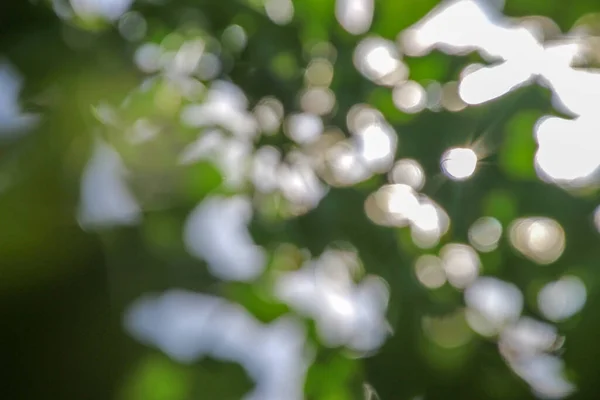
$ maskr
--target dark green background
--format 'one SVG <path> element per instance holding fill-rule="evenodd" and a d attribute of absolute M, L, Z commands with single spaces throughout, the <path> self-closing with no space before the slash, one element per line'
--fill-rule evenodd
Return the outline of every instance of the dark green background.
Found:
<path fill-rule="evenodd" d="M 178 230 L 193 201 L 176 199 L 165 209 L 147 211 L 142 226 L 99 235 L 82 231 L 75 219 L 81 170 L 91 151 L 93 119 L 89 106 L 100 100 L 119 101 L 143 78 L 130 60 L 134 45 L 123 40 L 113 28 L 94 32 L 60 20 L 44 2 L 5 0 L 0 3 L 0 55 L 7 57 L 26 78 L 22 99 L 26 109 L 43 111 L 43 122 L 25 137 L 0 143 L 0 173 L 11 178 L 11 187 L 0 195 L 0 337 L 4 367 L 0 397 L 7 399 L 236 399 L 248 389 L 249 382 L 239 367 L 208 361 L 185 368 L 134 342 L 120 328 L 122 308 L 139 293 L 176 286 L 231 294 L 235 298 L 253 297 L 249 287 L 220 287 L 181 250 Z M 354 103 L 367 102 L 380 109 L 400 134 L 398 157 L 413 157 L 423 164 L 429 182 L 423 191 L 444 206 L 453 221 L 449 241 L 466 241 L 467 227 L 481 215 L 493 215 L 506 226 L 515 217 L 541 215 L 557 219 L 566 231 L 567 249 L 557 264 L 541 267 L 516 255 L 504 238 L 498 251 L 482 257 L 484 272 L 515 283 L 526 293 L 526 314 L 538 316 L 530 291 L 538 284 L 573 272 L 584 279 L 589 298 L 583 312 L 558 327 L 567 337 L 564 356 L 569 374 L 579 388 L 574 398 L 597 399 L 600 391 L 600 323 L 598 282 L 600 262 L 599 236 L 591 220 L 599 199 L 595 192 L 575 196 L 538 180 L 533 169 L 534 142 L 531 131 L 536 118 L 552 111 L 546 89 L 526 87 L 499 100 L 455 114 L 425 111 L 410 117 L 394 109 L 389 90 L 374 86 L 359 75 L 352 64 L 352 50 L 357 40 L 343 31 L 335 21 L 333 0 L 297 0 L 294 23 L 281 28 L 237 0 L 170 1 L 162 6 L 139 3 L 134 6 L 147 17 L 156 38 L 177 28 L 183 14 L 203 19 L 203 27 L 217 35 L 232 22 L 245 24 L 251 35 L 247 49 L 232 63 L 231 78 L 245 90 L 252 104 L 266 94 L 281 98 L 287 111 L 297 109 L 296 95 L 303 85 L 300 68 L 306 65 L 303 46 L 316 40 L 330 40 L 338 51 L 332 88 L 338 99 L 338 112 L 326 121 L 345 129 L 345 113 Z M 474 337 L 468 345 L 454 350 L 441 349 L 422 335 L 420 320 L 426 314 L 445 314 L 461 304 L 461 293 L 448 287 L 433 294 L 420 286 L 412 273 L 412 259 L 419 252 L 405 241 L 407 232 L 374 226 L 363 213 L 364 198 L 385 181 L 379 176 L 356 187 L 332 190 L 315 211 L 291 221 L 255 220 L 252 227 L 257 242 L 271 249 L 278 241 L 290 241 L 317 254 L 335 240 L 349 241 L 357 248 L 367 270 L 385 277 L 393 291 L 388 315 L 396 333 L 377 354 L 363 362 L 344 358 L 339 351 L 324 352 L 310 373 L 309 397 L 319 399 L 360 398 L 342 393 L 366 380 L 384 400 L 411 399 L 424 394 L 426 399 L 532 399 L 529 389 L 503 362 L 493 342 Z M 583 15 L 600 9 L 597 1 L 508 0 L 504 13 L 511 16 L 546 15 L 566 31 Z M 438 2 L 430 0 L 378 0 L 371 32 L 393 40 L 399 31 L 415 22 Z M 481 140 L 491 153 L 471 180 L 459 183 L 446 181 L 439 172 L 439 157 L 446 148 Z M 461 67 L 478 56 L 457 58 L 435 52 L 423 58 L 407 59 L 412 78 L 420 82 L 456 80 Z M 299 67 L 284 79 L 275 73 L 271 60 L 282 53 Z M 157 225 L 164 234 L 160 240 L 148 240 L 148 230 Z M 290 148 L 284 140 L 278 146 Z"/>

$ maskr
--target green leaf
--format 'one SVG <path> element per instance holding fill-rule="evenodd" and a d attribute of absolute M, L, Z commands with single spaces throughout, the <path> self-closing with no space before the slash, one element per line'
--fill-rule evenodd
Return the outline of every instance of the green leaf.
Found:
<path fill-rule="evenodd" d="M 164 357 L 156 355 L 151 355 L 140 362 L 128 380 L 121 398 L 123 400 L 183 400 L 187 399 L 192 387 L 191 374 L 182 366 L 178 365 Z"/>
<path fill-rule="evenodd" d="M 220 186 L 223 180 L 222 176 L 218 169 L 210 162 L 201 161 L 186 168 L 183 181 L 183 192 L 185 197 L 193 202 L 197 202 L 203 199 L 206 195 Z"/>
<path fill-rule="evenodd" d="M 499 154 L 499 162 L 501 167 L 510 178 L 522 180 L 531 180 L 536 179 L 536 174 L 534 166 L 534 157 L 537 146 L 533 136 L 533 129 L 539 117 L 539 113 L 529 111 L 519 113 L 506 124 L 504 143 Z"/>

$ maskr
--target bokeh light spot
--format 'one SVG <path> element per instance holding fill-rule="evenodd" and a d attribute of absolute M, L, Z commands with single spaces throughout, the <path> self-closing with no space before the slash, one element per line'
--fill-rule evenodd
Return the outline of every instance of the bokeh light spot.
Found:
<path fill-rule="evenodd" d="M 417 260 L 415 264 L 415 272 L 419 282 L 429 289 L 436 289 L 444 285 L 446 281 L 446 276 L 441 258 L 431 255 L 422 255 Z"/>
<path fill-rule="evenodd" d="M 446 272 L 447 278 L 450 284 L 455 287 L 461 289 L 465 288 L 475 281 L 479 274 L 480 264 L 480 260 L 478 255 L 470 246 L 462 244 L 451 243 L 444 246 L 440 251 L 440 258 L 442 259 L 444 268 Z"/>
<path fill-rule="evenodd" d="M 472 176 L 477 166 L 478 158 L 474 151 L 468 148 L 453 148 L 448 150 L 442 155 L 441 164 L 442 171 L 452 180 L 465 180 Z"/>
<path fill-rule="evenodd" d="M 566 276 L 557 281 L 549 283 L 539 291 L 537 301 L 539 310 L 549 320 L 558 322 L 569 318 L 582 309 L 586 301 L 587 293 L 585 285 L 579 278 L 572 276 Z"/>
<path fill-rule="evenodd" d="M 498 220 L 492 217 L 482 217 L 473 223 L 469 229 L 468 235 L 469 237 L 469 241 L 473 247 L 482 252 L 487 252 L 492 251 L 497 248 L 498 242 L 502 234 L 502 225 Z"/>
<path fill-rule="evenodd" d="M 557 260 L 563 253 L 565 246 L 565 234 L 563 229 L 559 223 L 552 219 L 543 217 L 533 217 L 515 220 L 509 227 L 509 236 L 511 243 L 515 249 L 531 260 L 539 264 L 550 264 Z"/>
<path fill-rule="evenodd" d="M 401 111 L 408 113 L 417 113 L 423 110 L 427 103 L 427 98 L 425 89 L 418 83 L 413 81 L 408 81 L 395 86 L 392 92 L 392 98 L 395 106 Z"/>

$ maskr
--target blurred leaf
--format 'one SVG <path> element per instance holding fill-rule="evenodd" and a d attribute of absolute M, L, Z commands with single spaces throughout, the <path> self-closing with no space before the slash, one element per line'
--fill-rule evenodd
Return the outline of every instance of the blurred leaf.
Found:
<path fill-rule="evenodd" d="M 536 178 L 536 173 L 534 167 L 534 157 L 537 146 L 532 134 L 536 122 L 539 117 L 539 113 L 530 112 L 520 112 L 509 120 L 506 126 L 505 132 L 505 136 L 502 148 L 499 154 L 499 161 L 502 168 L 511 178 L 527 180 Z"/>
<path fill-rule="evenodd" d="M 279 78 L 283 80 L 288 80 L 294 78 L 298 73 L 298 66 L 294 55 L 287 53 L 282 52 L 275 56 L 271 62 L 271 69 L 274 74 Z"/>
<path fill-rule="evenodd" d="M 225 291 L 231 299 L 245 307 L 251 314 L 264 323 L 269 323 L 282 316 L 290 310 L 287 306 L 276 301 L 272 296 L 266 287 L 262 287 L 266 282 L 261 285 L 257 284 L 251 285 L 239 283 L 231 283 L 227 285 Z"/>
<path fill-rule="evenodd" d="M 360 385 L 352 385 L 351 382 L 357 382 L 357 369 L 356 360 L 347 358 L 338 351 L 335 350 L 326 352 L 331 358 L 316 361 L 309 370 L 306 383 L 306 392 L 310 399 L 321 400 L 351 400 L 360 398 L 356 395 L 361 392 L 354 387 L 360 388 Z"/>
<path fill-rule="evenodd" d="M 393 40 L 401 30 L 415 23 L 435 6 L 438 2 L 434 0 L 406 0 L 404 1 L 382 1 L 376 2 L 376 8 L 375 21 L 372 27 L 372 31 L 382 36 Z"/>
<path fill-rule="evenodd" d="M 450 58 L 445 54 L 438 52 L 433 52 L 426 56 L 417 58 L 408 58 L 405 60 L 410 70 L 410 78 L 416 81 L 431 80 L 444 82 L 453 77 L 448 77 L 450 62 Z"/>
<path fill-rule="evenodd" d="M 509 192 L 500 190 L 495 190 L 486 195 L 483 205 L 483 215 L 494 217 L 501 222 L 505 230 L 506 230 L 508 226 L 517 215 L 516 202 L 514 195 Z"/>
<path fill-rule="evenodd" d="M 206 195 L 220 186 L 223 180 L 221 173 L 219 171 L 212 163 L 202 161 L 185 168 L 184 174 L 183 187 L 184 193 L 188 199 L 193 202 L 197 202 L 203 199 Z"/>
<path fill-rule="evenodd" d="M 122 400 L 184 400 L 189 399 L 193 384 L 191 372 L 187 368 L 165 358 L 166 357 L 155 355 L 151 355 L 146 358 L 142 359 L 128 379 L 121 397 Z"/>

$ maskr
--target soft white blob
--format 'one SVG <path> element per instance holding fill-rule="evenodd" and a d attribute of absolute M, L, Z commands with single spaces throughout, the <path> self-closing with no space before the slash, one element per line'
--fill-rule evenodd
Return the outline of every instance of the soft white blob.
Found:
<path fill-rule="evenodd" d="M 540 75 L 551 87 L 557 100 L 570 110 L 581 115 L 581 111 L 590 109 L 593 96 L 599 93 L 600 81 L 591 74 L 571 69 L 570 65 L 581 51 L 579 44 L 567 41 L 541 44 L 532 31 L 526 27 L 517 25 L 502 15 L 488 1 L 472 0 L 453 0 L 443 2 L 416 24 L 403 31 L 400 36 L 401 46 L 407 55 L 421 56 L 435 48 L 450 54 L 464 55 L 472 51 L 478 51 L 486 60 L 499 62 L 474 73 L 461 77 L 460 96 L 467 104 L 480 104 L 501 96 L 531 81 Z M 588 83 L 581 86 L 573 83 Z"/>
<path fill-rule="evenodd" d="M 476 169 L 478 160 L 476 153 L 472 149 L 466 148 L 453 148 L 446 151 L 441 158 L 441 167 L 443 172 L 450 178 L 454 180 L 465 180 L 472 176 Z"/>
<path fill-rule="evenodd" d="M 141 211 L 139 206 L 129 189 L 125 180 L 126 172 L 121 159 L 116 151 L 104 142 L 96 141 L 93 153 L 84 170 L 81 181 L 80 200 L 78 215 L 79 222 L 83 227 L 98 228 L 117 225 L 130 225 L 138 223 L 141 217 Z"/>
<path fill-rule="evenodd" d="M 134 302 L 125 313 L 124 324 L 129 333 L 141 342 L 156 347 L 177 361 L 191 363 L 206 356 L 229 362 L 238 362 L 255 382 L 254 390 L 244 396 L 244 400 L 279 400 L 283 398 L 295 400 L 302 400 L 305 375 L 310 361 L 306 356 L 306 334 L 302 325 L 297 321 L 289 317 L 283 317 L 269 324 L 262 324 L 240 306 L 217 297 L 180 290 L 170 290 L 160 295 L 145 295 Z"/>
<path fill-rule="evenodd" d="M 212 129 L 204 131 L 198 138 L 198 139 L 191 143 L 183 149 L 179 156 L 178 162 L 183 165 L 189 165 L 204 159 L 210 159 L 212 155 L 219 153 L 222 146 L 226 139 L 224 133 L 217 129 Z"/>
<path fill-rule="evenodd" d="M 556 350 L 557 343 L 559 343 L 559 337 L 555 326 L 527 317 L 521 317 L 518 321 L 504 329 L 501 333 L 499 339 L 499 347 L 502 354 L 510 358 L 517 357 L 526 357 L 545 352 Z"/>
<path fill-rule="evenodd" d="M 578 45 L 570 43 L 564 44 L 560 43 L 541 46 L 526 28 L 522 28 L 506 29 L 495 45 L 496 52 L 506 61 L 487 67 L 483 67 L 461 78 L 459 93 L 462 99 L 469 104 L 478 104 L 486 102 L 501 96 L 532 81 L 535 77 L 542 77 L 544 82 L 553 90 L 554 102 L 570 110 L 582 110 L 581 104 L 589 100 L 590 88 L 594 87 L 592 81 L 589 88 L 584 88 L 582 94 L 577 88 L 577 100 L 573 94 L 573 81 L 579 78 L 583 81 L 591 75 L 579 74 L 573 74 L 570 65 L 580 50 Z M 571 76 L 568 85 L 565 85 L 565 76 Z"/>
<path fill-rule="evenodd" d="M 266 0 L 264 5 L 267 16 L 275 23 L 279 25 L 284 25 L 289 23 L 292 21 L 294 14 L 294 8 L 293 4 L 291 0 Z"/>
<path fill-rule="evenodd" d="M 477 63 L 472 63 L 466 64 L 464 68 L 460 71 L 459 76 L 460 80 L 464 80 L 466 76 L 477 71 L 486 66 L 483 64 L 479 63 L 475 62 Z M 457 88 L 458 90 L 458 85 Z"/>
<path fill-rule="evenodd" d="M 110 21 L 115 21 L 129 9 L 133 1 L 134 0 L 69 0 L 74 12 L 80 17 L 85 19 L 100 18 Z"/>
<path fill-rule="evenodd" d="M 479 274 L 480 264 L 480 260 L 478 255 L 470 246 L 462 244 L 451 243 L 444 246 L 440 251 L 440 258 L 442 259 L 447 278 L 450 284 L 455 287 L 461 289 L 465 288 L 474 282 Z"/>
<path fill-rule="evenodd" d="M 535 156 L 535 166 L 539 177 L 544 180 L 568 188 L 586 187 L 598 180 L 598 171 L 600 167 L 600 139 L 597 133 L 597 118 L 591 116 L 570 120 L 547 116 L 539 120 L 534 130 L 535 136 L 539 146 Z"/>
<path fill-rule="evenodd" d="M 382 344 L 388 334 L 385 316 L 389 294 L 387 286 L 382 279 L 372 276 L 367 277 L 358 284 L 354 284 L 346 255 L 335 250 L 326 250 L 319 259 L 311 261 L 298 270 L 280 275 L 276 282 L 275 291 L 278 298 L 288 304 L 298 312 L 315 320 L 320 337 L 326 345 L 333 347 L 343 345 L 360 352 L 366 352 L 374 350 Z"/>
<path fill-rule="evenodd" d="M 436 207 L 432 204 L 425 202 L 419 201 L 417 207 L 413 211 L 411 217 L 411 221 L 413 226 L 413 230 L 417 229 L 424 232 L 437 231 L 439 228 L 439 218 L 438 213 Z"/>
<path fill-rule="evenodd" d="M 564 362 L 558 357 L 547 353 L 558 350 L 562 344 L 561 339 L 557 334 L 555 327 L 523 316 L 518 322 L 504 330 L 500 335 L 499 346 L 500 352 L 514 372 L 527 382 L 538 396 L 543 398 L 556 399 L 566 397 L 575 390 L 575 386 L 564 377 Z"/>
<path fill-rule="evenodd" d="M 581 310 L 585 304 L 587 296 L 586 288 L 583 282 L 579 278 L 572 276 L 566 276 L 557 281 L 548 283 L 539 291 L 537 299 L 538 308 L 545 317 L 552 321 L 561 321 L 569 318 Z"/>
<path fill-rule="evenodd" d="M 467 104 L 474 105 L 484 103 L 502 96 L 518 87 L 528 81 L 533 76 L 530 72 L 517 63 L 508 62 L 504 62 L 499 64 L 487 67 L 483 67 L 467 75 L 460 81 L 458 93 L 461 99 Z"/>
<path fill-rule="evenodd" d="M 385 119 L 381 112 L 367 104 L 356 104 L 351 107 L 346 116 L 346 123 L 351 133 L 355 135 L 370 125 L 377 123 Z"/>
<path fill-rule="evenodd" d="M 461 99 L 459 93 L 458 94 L 459 87 L 457 82 L 452 81 L 446 83 L 442 86 L 442 90 L 440 103 L 443 108 L 451 112 L 458 112 L 464 109 L 466 106 L 465 102 Z"/>
<path fill-rule="evenodd" d="M 161 67 L 161 58 L 163 54 L 163 50 L 158 44 L 152 43 L 146 43 L 138 47 L 134 55 L 134 60 L 137 66 L 142 72 L 151 73 L 158 71 Z"/>
<path fill-rule="evenodd" d="M 421 165 L 416 160 L 410 159 L 401 159 L 396 162 L 388 175 L 389 177 L 389 181 L 393 183 L 405 184 L 416 190 L 422 189 L 425 184 L 425 180 L 426 178 L 425 173 Z"/>
<path fill-rule="evenodd" d="M 126 133 L 128 141 L 133 144 L 140 144 L 149 141 L 153 139 L 161 132 L 161 128 L 156 124 L 145 118 L 141 118 L 136 120 L 131 128 L 128 129 Z"/>
<path fill-rule="evenodd" d="M 405 31 L 400 38 L 402 47 L 407 54 L 415 56 L 420 56 L 424 55 L 434 48 L 438 48 L 449 53 L 460 54 L 479 48 L 489 47 L 489 42 L 493 40 L 501 33 L 500 29 L 496 24 L 497 17 L 489 7 L 485 7 L 484 2 L 475 0 L 453 0 L 441 3 L 416 24 Z"/>
<path fill-rule="evenodd" d="M 565 68 L 556 68 L 556 69 L 544 77 L 549 84 L 553 94 L 553 103 L 555 107 L 564 112 L 577 116 L 585 115 L 594 116 L 597 110 L 595 106 L 600 94 L 600 74 L 597 70 Z"/>
<path fill-rule="evenodd" d="M 333 109 L 336 102 L 336 98 L 334 92 L 328 88 L 320 87 L 311 87 L 304 91 L 301 96 L 300 102 L 302 109 L 308 113 L 312 113 L 318 115 L 322 115 L 329 114 Z"/>
<path fill-rule="evenodd" d="M 408 225 L 415 217 L 417 212 L 419 211 L 420 203 L 416 193 L 410 186 L 402 184 L 391 184 L 382 186 L 375 194 L 375 199 L 377 207 L 386 214 L 388 223 L 399 227 Z"/>
<path fill-rule="evenodd" d="M 469 312 L 474 312 L 478 315 L 466 318 L 471 327 L 477 332 L 486 336 L 497 333 L 509 323 L 517 321 L 523 309 L 523 296 L 518 287 L 511 283 L 505 282 L 495 278 L 489 277 L 481 277 L 465 290 L 465 300 L 466 304 L 469 308 Z"/>
<path fill-rule="evenodd" d="M 7 61 L 0 59 L 0 138 L 12 136 L 33 127 L 38 120 L 38 116 L 31 114 L 23 113 L 19 104 L 19 96 L 23 83 L 23 79 L 17 71 Z"/>
<path fill-rule="evenodd" d="M 575 386 L 564 377 L 565 363 L 556 356 L 545 354 L 539 354 L 520 361 L 512 361 L 511 366 L 516 373 L 531 386 L 534 393 L 540 398 L 555 399 L 560 399 L 568 396 L 575 391 Z"/>
<path fill-rule="evenodd" d="M 430 289 L 436 289 L 444 285 L 446 281 L 446 276 L 442 260 L 436 256 L 430 255 L 421 255 L 417 260 L 415 264 L 415 273 L 420 283 Z"/>
<path fill-rule="evenodd" d="M 372 81 L 378 84 L 388 86 L 393 86 L 405 80 L 408 75 L 408 68 L 401 60 L 397 49 L 393 42 L 379 37 L 372 36 L 363 39 L 357 46 L 354 51 L 353 58 L 354 65 L 361 74 Z"/>
<path fill-rule="evenodd" d="M 200 104 L 192 104 L 183 108 L 181 112 L 181 119 L 184 124 L 193 127 L 221 127 L 242 138 L 247 138 L 254 137 L 258 132 L 258 124 L 253 114 L 247 111 L 248 101 L 243 91 L 238 87 L 232 83 L 224 81 L 215 81 L 211 85 L 204 102 Z"/>
<path fill-rule="evenodd" d="M 278 189 L 279 185 L 277 170 L 281 161 L 281 154 L 279 150 L 270 146 L 263 146 L 255 152 L 252 162 L 251 175 L 252 182 L 257 190 L 264 193 L 269 193 Z"/>
<path fill-rule="evenodd" d="M 246 46 L 248 40 L 246 31 L 241 26 L 237 25 L 229 25 L 224 31 L 222 35 L 222 41 L 224 45 L 230 50 L 238 52 L 243 50 Z"/>
<path fill-rule="evenodd" d="M 265 97 L 258 102 L 253 111 L 257 123 L 263 133 L 271 135 L 276 133 L 280 127 L 284 116 L 284 108 L 280 101 L 273 97 Z"/>
<path fill-rule="evenodd" d="M 436 81 L 432 81 L 424 88 L 425 92 L 426 108 L 432 111 L 437 112 L 442 110 L 442 103 L 443 89 L 442 84 Z"/>
<path fill-rule="evenodd" d="M 557 260 L 562 254 L 565 248 L 565 233 L 561 225 L 556 221 L 552 219 L 544 217 L 532 217 L 515 220 L 509 227 L 509 239 L 514 248 L 531 260 L 541 264 L 550 264 Z"/>
<path fill-rule="evenodd" d="M 288 136 L 298 144 L 308 144 L 317 140 L 321 135 L 324 128 L 323 123 L 320 117 L 316 115 L 308 113 L 296 113 L 287 117 L 285 128 L 285 131 Z"/>
<path fill-rule="evenodd" d="M 172 75 L 179 76 L 183 75 L 188 76 L 195 72 L 198 73 L 197 69 L 201 69 L 200 63 L 205 61 L 210 55 L 210 53 L 205 53 L 206 43 L 201 39 L 194 39 L 183 43 L 176 52 L 171 62 L 166 69 L 166 72 Z"/>
<path fill-rule="evenodd" d="M 227 198 L 214 196 L 207 198 L 195 208 L 187 218 L 183 232 L 185 245 L 190 254 L 206 261 L 212 274 L 221 279 L 240 281 L 247 281 L 255 279 L 263 272 L 266 261 L 265 251 L 260 247 L 254 244 L 247 227 L 252 215 L 252 208 L 249 200 L 241 196 Z"/>
<path fill-rule="evenodd" d="M 348 32 L 354 35 L 359 35 L 368 31 L 372 23 L 374 8 L 374 0 L 336 0 L 335 14 L 338 21 L 343 28 Z"/>
<path fill-rule="evenodd" d="M 468 233 L 470 244 L 479 251 L 484 252 L 489 252 L 495 250 L 501 237 L 503 229 L 501 223 L 496 219 L 492 217 L 481 217 L 470 226 Z"/>
<path fill-rule="evenodd" d="M 369 171 L 376 173 L 387 172 L 392 165 L 397 146 L 397 135 L 392 126 L 387 122 L 379 111 L 369 106 L 362 104 L 357 104 L 350 109 L 347 115 L 347 124 L 353 136 L 351 140 L 351 145 L 356 151 Z"/>
<path fill-rule="evenodd" d="M 487 0 L 452 0 L 441 3 L 416 24 L 404 31 L 400 37 L 401 44 L 407 54 L 421 56 L 435 48 L 450 54 L 464 55 L 472 51 L 479 51 L 487 60 L 520 60 L 524 65 L 524 69 L 534 70 L 530 65 L 539 66 L 539 60 L 543 54 L 543 48 L 528 29 L 516 25 L 501 14 Z"/>
<path fill-rule="evenodd" d="M 70 4 L 69 0 L 51 0 L 51 3 L 53 10 L 56 14 L 58 16 L 63 19 L 69 19 L 73 17 L 73 10 Z"/>
<path fill-rule="evenodd" d="M 395 154 L 397 142 L 397 137 L 396 133 L 390 125 L 383 121 L 369 125 L 359 131 L 355 137 L 359 154 L 372 172 L 385 172 L 390 168 Z"/>
<path fill-rule="evenodd" d="M 421 195 L 419 198 L 419 206 L 416 210 L 410 222 L 411 230 L 411 237 L 415 245 L 424 249 L 435 247 L 439 242 L 442 236 L 447 233 L 450 225 L 450 218 L 442 207 L 425 196 Z"/>
<path fill-rule="evenodd" d="M 291 159 L 286 163 L 280 165 L 277 171 L 277 177 L 279 184 L 279 188 L 284 197 L 293 204 L 305 209 L 311 209 L 317 206 L 321 200 L 327 193 L 327 187 L 321 182 L 316 174 L 314 169 L 308 160 L 299 156 L 296 160 Z"/>
<path fill-rule="evenodd" d="M 426 107 L 427 101 L 427 97 L 425 89 L 418 83 L 414 81 L 407 81 L 395 86 L 392 92 L 392 99 L 396 108 L 406 113 L 417 113 L 421 111 Z"/>
<path fill-rule="evenodd" d="M 332 63 L 328 59 L 322 58 L 316 58 L 311 61 L 306 69 L 305 74 L 305 81 L 308 86 L 318 86 L 325 87 L 330 85 L 334 75 L 334 69 Z"/>
<path fill-rule="evenodd" d="M 221 59 L 216 55 L 212 53 L 205 53 L 199 60 L 196 68 L 195 73 L 198 78 L 203 81 L 210 81 L 218 77 L 222 70 L 222 66 Z"/>
<path fill-rule="evenodd" d="M 331 173 L 331 178 L 328 183 L 337 186 L 347 186 L 355 184 L 367 179 L 371 176 L 371 172 L 367 166 L 363 161 L 355 142 L 344 140 L 330 147 L 325 154 L 325 162 Z"/>
<path fill-rule="evenodd" d="M 132 11 L 133 12 L 128 12 L 121 16 L 119 20 L 118 27 L 120 33 L 126 40 L 134 42 L 137 41 L 142 40 L 146 34 L 147 30 L 147 23 L 145 19 L 142 14 L 138 12 Z"/>
<path fill-rule="evenodd" d="M 251 142 L 236 138 L 227 138 L 221 142 L 218 152 L 211 154 L 209 158 L 219 169 L 224 177 L 223 186 L 230 189 L 239 190 L 245 185 L 248 175 L 248 168 L 251 163 L 252 153 L 253 147 Z"/>

